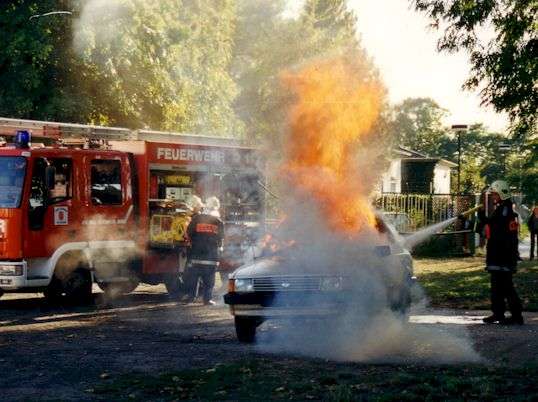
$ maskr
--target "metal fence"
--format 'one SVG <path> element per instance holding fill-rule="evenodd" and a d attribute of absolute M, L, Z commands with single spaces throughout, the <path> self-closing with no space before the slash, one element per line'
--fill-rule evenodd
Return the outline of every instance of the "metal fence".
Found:
<path fill-rule="evenodd" d="M 438 223 L 457 216 L 461 213 L 475 206 L 477 197 L 472 194 L 461 195 L 449 194 L 440 195 L 383 193 L 376 198 L 375 203 L 376 208 L 384 212 L 388 219 L 393 223 L 397 230 L 403 233 L 413 232 L 423 227 Z M 446 230 L 457 230 L 462 229 L 453 225 Z"/>

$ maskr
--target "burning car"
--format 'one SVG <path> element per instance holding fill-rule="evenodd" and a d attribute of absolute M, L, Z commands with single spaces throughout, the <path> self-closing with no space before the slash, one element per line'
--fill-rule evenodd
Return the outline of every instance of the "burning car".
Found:
<path fill-rule="evenodd" d="M 343 258 L 331 257 L 331 267 L 326 266 L 327 262 L 315 263 L 323 258 L 322 254 L 305 260 L 300 246 L 295 245 L 275 251 L 270 248 L 265 249 L 261 256 L 252 263 L 244 265 L 231 274 L 229 282 L 229 292 L 223 297 L 235 320 L 236 333 L 240 342 L 254 342 L 257 327 L 266 320 L 291 318 L 332 319 L 340 317 L 347 319 L 358 314 L 373 314 L 376 310 L 387 308 L 403 313 L 407 310 L 411 303 L 415 281 L 410 253 L 401 246 L 395 229 L 383 221 L 380 216 L 376 216 L 376 229 L 381 240 L 359 247 L 357 243 L 343 244 L 337 254 Z"/>

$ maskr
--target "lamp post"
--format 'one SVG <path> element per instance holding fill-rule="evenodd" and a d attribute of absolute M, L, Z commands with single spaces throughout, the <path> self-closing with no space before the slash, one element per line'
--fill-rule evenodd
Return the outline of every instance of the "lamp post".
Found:
<path fill-rule="evenodd" d="M 508 154 L 511 150 L 512 148 L 511 144 L 507 143 L 499 143 L 498 148 L 499 152 L 502 153 L 503 157 L 503 176 L 506 176 L 507 172 L 507 160 Z"/>
<path fill-rule="evenodd" d="M 461 192 L 461 156 L 462 152 L 461 147 L 461 133 L 463 132 L 467 132 L 468 128 L 468 125 L 452 125 L 452 130 L 456 132 L 458 141 L 458 151 L 457 174 L 457 193 L 460 194 Z"/>

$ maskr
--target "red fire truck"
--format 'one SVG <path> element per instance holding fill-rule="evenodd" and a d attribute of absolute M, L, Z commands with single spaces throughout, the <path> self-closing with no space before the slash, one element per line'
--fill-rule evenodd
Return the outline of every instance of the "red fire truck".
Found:
<path fill-rule="evenodd" d="M 186 203 L 187 198 L 194 194 L 203 198 L 214 195 L 220 198 L 227 235 L 222 266 L 232 268 L 239 264 L 250 242 L 264 226 L 264 202 L 262 169 L 255 149 L 243 146 L 238 140 L 148 131 L 0 118 L 0 136 L 6 140 L 0 143 L 0 292 L 41 291 L 51 300 L 65 299 L 86 300 L 91 296 L 93 281 L 106 291 L 126 293 L 131 291 L 141 282 L 152 284 L 165 283 L 170 293 L 179 292 L 185 240 L 183 236 L 189 213 Z M 29 144 L 28 132 L 34 141 Z"/>

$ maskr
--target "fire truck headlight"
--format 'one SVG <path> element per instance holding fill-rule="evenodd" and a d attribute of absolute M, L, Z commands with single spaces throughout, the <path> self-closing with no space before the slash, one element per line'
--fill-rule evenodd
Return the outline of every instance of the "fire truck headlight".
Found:
<path fill-rule="evenodd" d="M 251 279 L 235 279 L 235 292 L 253 292 L 254 290 L 253 284 L 253 280 Z"/>
<path fill-rule="evenodd" d="M 19 276 L 23 275 L 23 266 L 21 265 L 0 265 L 0 276 Z"/>

